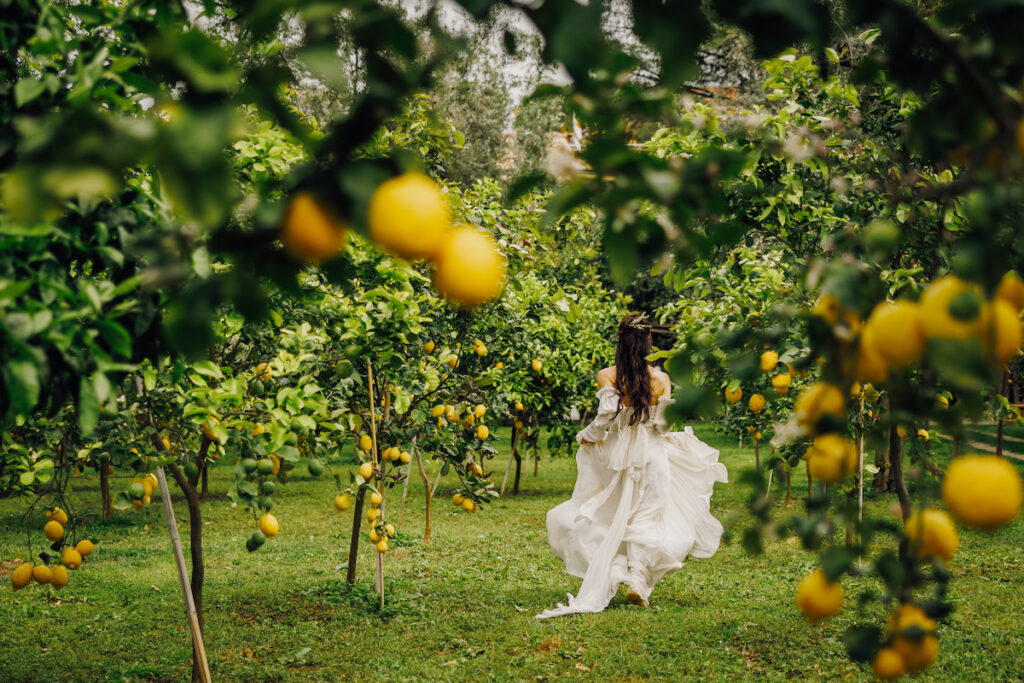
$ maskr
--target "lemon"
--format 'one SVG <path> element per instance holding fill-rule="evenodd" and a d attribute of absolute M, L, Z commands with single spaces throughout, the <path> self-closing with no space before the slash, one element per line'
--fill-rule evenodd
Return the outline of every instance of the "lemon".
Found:
<path fill-rule="evenodd" d="M 370 495 L 370 500 L 371 504 L 375 506 L 379 506 L 383 501 L 383 497 L 378 491 L 373 491 Z"/>
<path fill-rule="evenodd" d="M 459 361 L 457 355 L 451 354 L 448 358 L 446 362 L 449 367 L 453 369 L 457 367 Z"/>
<path fill-rule="evenodd" d="M 533 359 L 531 363 L 532 370 L 537 373 L 541 372 L 543 365 L 541 360 L 537 359 Z"/>
<path fill-rule="evenodd" d="M 991 308 L 991 326 L 988 341 L 988 345 L 999 368 L 1004 368 L 1019 353 L 1024 337 L 1018 311 L 1013 304 L 998 298 L 993 301 Z"/>
<path fill-rule="evenodd" d="M 81 540 L 74 546 L 77 551 L 81 554 L 83 558 L 91 555 L 95 548 L 94 544 L 88 539 Z"/>
<path fill-rule="evenodd" d="M 503 362 L 500 361 L 496 363 L 494 367 L 497 369 L 501 369 L 504 367 Z"/>
<path fill-rule="evenodd" d="M 275 516 L 269 512 L 266 513 L 259 519 L 258 524 L 260 531 L 267 537 L 273 537 L 277 535 L 279 531 L 279 523 Z"/>
<path fill-rule="evenodd" d="M 759 361 L 761 371 L 767 373 L 774 371 L 778 363 L 779 356 L 777 352 L 769 350 L 761 354 Z"/>
<path fill-rule="evenodd" d="M 78 551 L 70 547 L 64 549 L 62 556 L 62 562 L 65 567 L 72 570 L 79 568 L 82 562 L 82 556 Z"/>
<path fill-rule="evenodd" d="M 836 386 L 829 383 L 818 381 L 809 386 L 800 393 L 795 402 L 793 411 L 798 422 L 812 432 L 823 416 L 830 415 L 841 417 L 845 409 L 846 398 L 841 390 Z"/>
<path fill-rule="evenodd" d="M 370 508 L 366 514 L 366 518 L 368 522 L 373 523 L 379 516 L 380 512 L 378 508 Z"/>
<path fill-rule="evenodd" d="M 812 308 L 812 314 L 822 318 L 831 326 L 837 325 L 841 311 L 841 306 L 836 296 L 830 293 L 825 293 L 818 298 Z"/>
<path fill-rule="evenodd" d="M 485 425 L 480 425 L 476 431 L 476 435 L 479 440 L 484 441 L 488 438 L 489 434 L 489 428 Z"/>
<path fill-rule="evenodd" d="M 376 545 L 378 552 L 382 553 L 386 553 L 388 550 L 388 543 L 386 539 L 381 539 Z"/>
<path fill-rule="evenodd" d="M 879 352 L 871 329 L 866 326 L 861 335 L 858 351 L 858 360 L 856 378 L 858 382 L 875 383 L 884 383 L 888 375 L 886 360 Z"/>
<path fill-rule="evenodd" d="M 788 373 L 780 373 L 772 376 L 772 384 L 776 391 L 778 393 L 782 395 L 788 393 L 793 378 Z"/>
<path fill-rule="evenodd" d="M 838 434 L 831 433 L 817 436 L 805 455 L 812 476 L 828 483 L 834 483 L 840 481 L 858 469 L 859 459 L 854 443 Z"/>
<path fill-rule="evenodd" d="M 730 391 L 727 386 L 724 393 L 726 399 L 729 404 L 734 404 L 741 400 L 743 395 L 742 388 L 737 387 L 736 391 Z"/>
<path fill-rule="evenodd" d="M 31 581 L 33 574 L 33 569 L 32 565 L 25 563 L 16 568 L 11 574 L 12 590 L 16 591 L 28 585 Z"/>
<path fill-rule="evenodd" d="M 753 439 L 756 441 L 760 441 L 762 438 L 762 433 L 759 431 L 755 431 L 753 435 Z"/>
<path fill-rule="evenodd" d="M 998 286 L 995 295 L 997 299 L 1003 300 L 1009 303 L 1019 312 L 1024 308 L 1024 282 L 1014 271 L 1005 273 Z"/>
<path fill-rule="evenodd" d="M 758 393 L 751 396 L 748 402 L 749 409 L 756 414 L 761 412 L 765 408 L 766 402 L 764 396 Z"/>
<path fill-rule="evenodd" d="M 375 529 L 368 532 L 368 538 L 372 543 L 376 543 L 382 539 L 380 535 Z"/>
<path fill-rule="evenodd" d="M 926 315 L 922 308 L 910 301 L 901 300 L 882 302 L 875 307 L 864 326 L 861 337 L 861 346 L 866 348 L 869 370 L 874 370 L 871 355 L 879 356 L 889 367 L 900 368 L 908 365 L 919 359 L 924 350 L 925 330 L 923 319 Z M 883 381 L 866 371 L 861 373 L 862 380 L 873 381 Z"/>
<path fill-rule="evenodd" d="M 407 259 L 425 258 L 435 258 L 443 248 L 446 240 L 452 230 L 451 217 L 448 204 L 438 185 L 431 178 L 419 173 L 405 173 L 382 183 L 371 196 L 368 215 L 370 232 L 373 239 L 384 248 Z"/>
<path fill-rule="evenodd" d="M 930 435 L 928 431 L 922 428 L 917 430 L 917 437 L 924 441 L 930 441 Z"/>
<path fill-rule="evenodd" d="M 440 417 L 445 414 L 446 410 L 446 406 L 440 404 L 433 407 L 431 412 L 431 416 L 435 418 Z"/>
<path fill-rule="evenodd" d="M 456 422 L 458 419 L 458 411 L 454 407 L 450 405 L 446 407 L 445 415 L 449 422 Z"/>
<path fill-rule="evenodd" d="M 334 505 L 338 511 L 345 511 L 351 508 L 351 497 L 347 494 L 337 494 L 334 499 Z"/>
<path fill-rule="evenodd" d="M 797 593 L 797 604 L 800 610 L 809 621 L 818 622 L 830 617 L 837 613 L 842 608 L 843 589 L 839 583 L 830 581 L 821 569 L 817 569 L 803 578 L 799 585 Z"/>
<path fill-rule="evenodd" d="M 888 647 L 879 651 L 876 655 L 872 664 L 872 669 L 875 676 L 882 680 L 892 680 L 903 674 L 906 670 L 906 665 L 902 657 L 896 649 Z"/>
<path fill-rule="evenodd" d="M 411 462 L 411 454 L 406 451 L 401 451 L 399 458 L 403 464 L 407 464 Z"/>
<path fill-rule="evenodd" d="M 926 508 L 911 515 L 906 521 L 905 530 L 912 548 L 916 548 L 919 556 L 923 561 L 934 556 L 940 558 L 947 564 L 951 561 L 959 546 L 959 539 L 954 523 L 947 513 L 935 508 Z"/>
<path fill-rule="evenodd" d="M 517 401 L 516 400 L 514 407 L 517 412 L 520 412 L 524 410 L 524 406 L 521 402 Z"/>
<path fill-rule="evenodd" d="M 372 446 L 372 441 L 371 437 L 367 434 L 362 434 L 359 439 L 359 448 L 367 453 L 371 450 Z"/>
<path fill-rule="evenodd" d="M 891 616 L 888 626 L 893 635 L 892 648 L 901 656 L 907 671 L 915 671 L 924 669 L 931 665 L 937 657 L 938 651 L 938 641 L 934 635 L 935 621 L 929 617 L 918 607 L 912 604 L 904 604 Z M 916 626 L 925 632 L 924 636 L 916 639 L 905 636 L 904 632 Z"/>
<path fill-rule="evenodd" d="M 385 525 L 385 531 L 388 537 L 394 537 L 396 534 L 396 528 L 390 523 Z"/>
<path fill-rule="evenodd" d="M 478 356 L 482 357 L 487 355 L 487 349 L 486 345 L 481 342 L 479 345 L 474 345 L 474 350 Z"/>
<path fill-rule="evenodd" d="M 210 441 L 219 442 L 219 440 L 213 430 L 219 423 L 219 419 L 212 417 L 203 423 L 202 428 L 205 437 Z"/>
<path fill-rule="evenodd" d="M 452 496 L 452 503 L 457 506 L 459 506 L 463 503 L 464 497 L 462 494 L 457 493 Z"/>
<path fill-rule="evenodd" d="M 519 430 L 523 429 L 524 425 L 523 421 L 521 420 L 515 420 L 514 425 L 515 429 Z"/>
<path fill-rule="evenodd" d="M 424 344 L 422 348 L 424 352 L 428 354 L 432 354 L 436 347 L 436 343 L 432 340 Z"/>
<path fill-rule="evenodd" d="M 52 578 L 52 570 L 46 565 L 38 565 L 33 567 L 31 571 L 33 580 L 34 578 L 38 584 L 47 584 L 51 582 Z"/>
<path fill-rule="evenodd" d="M 272 376 L 270 368 L 269 363 L 265 362 L 262 362 L 257 365 L 255 369 L 255 373 L 261 380 L 265 381 L 270 380 Z"/>
<path fill-rule="evenodd" d="M 900 439 L 907 439 L 908 433 L 904 425 L 897 425 L 897 434 Z"/>
<path fill-rule="evenodd" d="M 486 414 L 487 408 L 484 404 L 477 404 L 474 409 L 474 415 L 478 418 L 482 418 Z"/>
<path fill-rule="evenodd" d="M 940 394 L 936 396 L 936 401 L 939 407 L 944 408 L 948 408 L 950 404 L 949 399 L 944 395 Z"/>
<path fill-rule="evenodd" d="M 57 521 L 60 525 L 67 525 L 69 518 L 66 512 L 61 507 L 56 507 L 52 510 L 46 513 L 46 518 L 48 521 L 53 520 Z"/>
<path fill-rule="evenodd" d="M 365 481 L 371 478 L 373 474 L 373 467 L 372 463 L 368 462 L 363 462 L 359 468 L 358 473 Z"/>
<path fill-rule="evenodd" d="M 979 288 L 952 275 L 945 275 L 931 282 L 925 289 L 920 298 L 921 321 L 926 338 L 935 338 L 966 339 L 979 336 L 982 331 L 985 317 L 984 312 L 981 308 L 975 316 L 968 320 L 961 320 L 954 316 L 950 310 L 950 304 L 959 296 L 966 293 L 980 293 Z"/>
<path fill-rule="evenodd" d="M 1024 497 L 1021 477 L 1016 467 L 1007 459 L 994 455 L 969 454 L 954 459 L 947 469 L 942 485 L 942 493 L 945 504 L 959 521 L 968 526 L 981 529 L 993 529 L 1011 522 L 1019 515 Z"/>
<path fill-rule="evenodd" d="M 64 537 L 64 528 L 61 523 L 52 518 L 51 520 L 46 523 L 44 527 L 44 535 L 51 541 L 57 541 Z"/>
<path fill-rule="evenodd" d="M 307 262 L 321 262 L 337 255 L 343 245 L 346 233 L 345 226 L 327 213 L 310 193 L 302 192 L 293 197 L 288 207 L 282 227 L 281 238 L 288 252 L 297 260 Z"/>
<path fill-rule="evenodd" d="M 53 568 L 51 574 L 51 584 L 58 590 L 66 585 L 68 582 L 69 577 L 67 569 L 63 566 L 58 565 Z"/>
<path fill-rule="evenodd" d="M 505 258 L 494 239 L 490 235 L 475 227 L 460 226 L 450 233 L 436 256 L 434 263 L 434 283 L 438 291 L 447 298 L 463 306 L 472 307 L 497 298 L 505 287 L 507 266 Z"/>
<path fill-rule="evenodd" d="M 476 508 L 475 504 L 473 500 L 467 498 L 462 501 L 461 505 L 463 509 L 467 512 L 471 512 Z"/>

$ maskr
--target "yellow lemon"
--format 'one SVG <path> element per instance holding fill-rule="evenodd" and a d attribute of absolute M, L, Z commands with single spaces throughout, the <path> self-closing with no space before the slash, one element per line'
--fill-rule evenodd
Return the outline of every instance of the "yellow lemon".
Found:
<path fill-rule="evenodd" d="M 81 540 L 74 546 L 77 551 L 81 554 L 83 558 L 91 555 L 95 548 L 94 544 L 88 539 Z"/>
<path fill-rule="evenodd" d="M 422 346 L 424 352 L 428 354 L 432 354 L 436 347 L 435 342 L 431 340 Z"/>
<path fill-rule="evenodd" d="M 399 456 L 400 461 L 404 464 L 407 464 L 411 462 L 411 454 L 406 451 L 402 451 Z"/>
<path fill-rule="evenodd" d="M 1019 515 L 1024 497 L 1024 489 L 1019 471 L 1009 460 L 995 455 L 968 454 L 954 459 L 947 469 L 942 485 L 942 493 L 945 504 L 959 521 L 968 526 L 981 529 L 993 529 L 1011 522 Z"/>
<path fill-rule="evenodd" d="M 405 173 L 382 183 L 371 196 L 368 214 L 370 233 L 374 241 L 386 249 L 408 259 L 424 258 L 429 259 L 439 255 L 452 229 L 451 217 L 447 201 L 438 185 L 431 178 L 419 173 Z"/>
<path fill-rule="evenodd" d="M 465 497 L 461 494 L 457 493 L 452 496 L 452 503 L 457 506 L 461 505 Z"/>
<path fill-rule="evenodd" d="M 386 539 L 381 539 L 376 545 L 378 552 L 382 553 L 386 553 L 389 547 Z"/>
<path fill-rule="evenodd" d="M 774 371 L 778 363 L 779 356 L 777 352 L 770 350 L 761 354 L 759 361 L 761 371 L 766 373 Z"/>
<path fill-rule="evenodd" d="M 922 440 L 926 441 L 930 440 L 930 435 L 928 431 L 922 428 L 917 430 L 917 437 Z"/>
<path fill-rule="evenodd" d="M 858 382 L 875 383 L 884 383 L 888 376 L 888 369 L 885 358 L 879 352 L 871 329 L 866 326 L 861 335 L 858 349 L 856 378 Z"/>
<path fill-rule="evenodd" d="M 537 359 L 533 359 L 531 363 L 532 370 L 537 373 L 541 372 L 543 365 L 541 360 Z"/>
<path fill-rule="evenodd" d="M 64 528 L 61 523 L 53 519 L 52 519 L 46 523 L 44 527 L 44 535 L 51 541 L 57 541 L 64 537 Z"/>
<path fill-rule="evenodd" d="M 879 357 L 891 367 L 900 368 L 910 364 L 919 359 L 924 350 L 925 330 L 923 323 L 924 313 L 918 305 L 906 300 L 881 302 L 873 310 L 865 324 L 861 337 L 861 346 L 866 347 L 863 353 L 867 355 L 867 359 L 861 356 L 861 362 L 868 361 L 865 371 L 860 372 L 860 379 L 875 382 L 884 381 L 871 374 L 878 374 L 873 356 Z"/>
<path fill-rule="evenodd" d="M 759 431 L 755 431 L 753 435 L 753 439 L 756 441 L 760 441 L 762 438 L 762 433 Z"/>
<path fill-rule="evenodd" d="M 524 410 L 524 406 L 521 402 L 517 401 L 516 400 L 514 407 L 517 412 L 520 412 Z"/>
<path fill-rule="evenodd" d="M 261 532 L 268 538 L 276 536 L 279 531 L 279 522 L 273 514 L 269 513 L 265 513 L 259 520 L 258 525 Z"/>
<path fill-rule="evenodd" d="M 304 192 L 298 194 L 291 200 L 282 227 L 281 238 L 288 252 L 297 260 L 308 262 L 321 262 L 337 255 L 344 243 L 346 232 L 345 226 L 326 212 L 310 193 Z"/>
<path fill-rule="evenodd" d="M 345 511 L 351 508 L 351 497 L 347 494 L 337 494 L 334 499 L 334 505 L 338 511 Z"/>
<path fill-rule="evenodd" d="M 916 548 L 920 559 L 927 559 L 933 557 L 938 557 L 948 564 L 952 559 L 959 546 L 959 539 L 954 523 L 947 513 L 935 508 L 926 508 L 911 515 L 906 521 L 905 530 L 912 548 Z"/>
<path fill-rule="evenodd" d="M 796 399 L 793 411 L 798 422 L 812 432 L 822 417 L 826 415 L 841 417 L 845 409 L 846 398 L 841 390 L 836 386 L 829 383 L 818 381 L 803 390 Z"/>
<path fill-rule="evenodd" d="M 31 571 L 33 580 L 34 578 L 38 584 L 47 584 L 51 582 L 52 578 L 52 571 L 47 565 L 38 565 L 33 567 Z"/>
<path fill-rule="evenodd" d="M 358 473 L 364 480 L 370 479 L 373 475 L 373 466 L 371 462 L 362 462 L 359 468 Z"/>
<path fill-rule="evenodd" d="M 62 525 L 66 525 L 69 519 L 67 514 L 61 507 L 56 507 L 52 510 L 46 513 L 46 518 L 48 521 L 53 520 Z"/>
<path fill-rule="evenodd" d="M 396 534 L 396 528 L 390 523 L 385 525 L 385 531 L 388 537 L 394 537 Z"/>
<path fill-rule="evenodd" d="M 1003 368 L 1019 353 L 1021 346 L 1024 341 L 1024 331 L 1021 326 L 1018 310 L 1011 303 L 998 298 L 993 301 L 991 309 L 991 323 L 988 336 L 988 345 L 999 368 Z"/>
<path fill-rule="evenodd" d="M 964 339 L 979 336 L 983 329 L 985 314 L 981 307 L 974 317 L 968 320 L 959 320 L 950 310 L 950 305 L 955 299 L 963 294 L 971 292 L 978 294 L 980 291 L 978 287 L 952 275 L 945 275 L 931 282 L 925 289 L 920 298 L 921 321 L 925 335 L 929 338 L 941 338 Z"/>
<path fill-rule="evenodd" d="M 82 562 L 82 556 L 78 551 L 70 547 L 64 549 L 62 556 L 62 562 L 65 567 L 72 570 L 79 568 Z"/>
<path fill-rule="evenodd" d="M 743 395 L 742 388 L 738 387 L 735 391 L 730 391 L 727 386 L 724 393 L 726 399 L 730 404 L 734 404 L 741 400 Z"/>
<path fill-rule="evenodd" d="M 12 590 L 16 591 L 28 585 L 31 581 L 33 574 L 33 569 L 32 565 L 25 563 L 16 568 L 11 574 Z"/>
<path fill-rule="evenodd" d="M 902 657 L 896 649 L 888 647 L 879 651 L 874 658 L 872 665 L 872 669 L 875 676 L 882 680 L 892 680 L 903 674 L 906 670 L 906 665 Z"/>
<path fill-rule="evenodd" d="M 902 658 L 907 671 L 916 671 L 929 667 L 935 660 L 938 653 L 938 642 L 934 635 L 935 621 L 929 617 L 918 607 L 912 604 L 906 604 L 899 607 L 889 620 L 889 630 L 893 634 L 892 647 Z M 919 638 L 910 638 L 903 633 L 912 627 L 917 627 L 924 631 L 925 635 Z"/>
<path fill-rule="evenodd" d="M 812 476 L 825 482 L 832 483 L 840 481 L 855 471 L 860 464 L 855 445 L 847 439 L 837 434 L 831 433 L 817 436 L 805 455 Z"/>
<path fill-rule="evenodd" d="M 383 497 L 378 491 L 373 491 L 370 495 L 370 500 L 371 504 L 375 506 L 379 506 L 383 501 Z"/>
<path fill-rule="evenodd" d="M 812 309 L 812 314 L 822 318 L 830 325 L 834 326 L 838 321 L 842 309 L 838 299 L 832 293 L 825 293 L 817 299 Z"/>
<path fill-rule="evenodd" d="M 366 512 L 366 517 L 367 521 L 371 523 L 375 521 L 379 516 L 380 512 L 378 508 L 371 508 Z"/>
<path fill-rule="evenodd" d="M 369 434 L 364 434 L 360 436 L 359 445 L 360 449 L 367 453 L 371 451 L 372 445 L 372 440 Z"/>
<path fill-rule="evenodd" d="M 908 435 L 906 428 L 904 425 L 901 424 L 897 426 L 897 434 L 900 439 L 906 439 Z"/>
<path fill-rule="evenodd" d="M 463 306 L 472 307 L 497 298 L 505 287 L 507 266 L 505 258 L 494 239 L 488 234 L 474 227 L 460 226 L 453 231 L 445 241 L 434 261 L 434 283 L 438 291 L 447 298 Z"/>
<path fill-rule="evenodd" d="M 446 411 L 446 406 L 440 404 L 433 407 L 431 412 L 431 416 L 435 418 L 440 417 L 444 415 Z"/>
<path fill-rule="evenodd" d="M 494 367 L 497 369 L 501 369 L 504 367 L 503 362 L 500 361 L 496 363 Z"/>
<path fill-rule="evenodd" d="M 474 409 L 474 414 L 477 418 L 481 418 L 485 415 L 487 410 L 486 406 L 482 404 L 477 404 Z"/>
<path fill-rule="evenodd" d="M 773 376 L 771 381 L 776 392 L 783 395 L 788 392 L 793 378 L 788 373 L 781 373 Z"/>
<path fill-rule="evenodd" d="M 481 342 L 480 344 L 474 346 L 474 350 L 478 356 L 482 357 L 487 355 L 487 349 L 486 345 Z"/>
<path fill-rule="evenodd" d="M 1024 282 L 1014 271 L 1005 273 L 998 286 L 995 295 L 997 299 L 1001 299 L 1009 303 L 1019 312 L 1024 308 Z"/>
<path fill-rule="evenodd" d="M 476 508 L 475 504 L 472 500 L 467 498 L 462 501 L 461 505 L 463 509 L 467 512 L 471 512 Z"/>
<path fill-rule="evenodd" d="M 446 362 L 449 367 L 453 369 L 458 366 L 458 357 L 453 354 L 448 357 Z"/>
<path fill-rule="evenodd" d="M 476 434 L 477 438 L 484 442 L 488 438 L 489 434 L 489 428 L 485 425 L 480 425 L 477 429 Z"/>
<path fill-rule="evenodd" d="M 756 414 L 761 412 L 765 408 L 766 402 L 764 396 L 758 393 L 751 396 L 748 402 L 749 409 Z"/>
<path fill-rule="evenodd" d="M 936 396 L 936 401 L 939 407 L 944 408 L 948 408 L 950 404 L 949 399 L 944 395 L 940 394 Z"/>
<path fill-rule="evenodd" d="M 830 581 L 821 569 L 816 569 L 808 575 L 800 582 L 797 593 L 797 605 L 806 618 L 812 622 L 818 622 L 836 614 L 842 608 L 843 589 L 839 583 Z"/>
<path fill-rule="evenodd" d="M 63 566 L 58 565 L 53 568 L 51 574 L 51 584 L 58 590 L 66 585 L 68 582 L 69 577 L 67 569 Z"/>
<path fill-rule="evenodd" d="M 368 539 L 373 543 L 377 543 L 381 538 L 380 534 L 374 529 L 368 533 Z"/>

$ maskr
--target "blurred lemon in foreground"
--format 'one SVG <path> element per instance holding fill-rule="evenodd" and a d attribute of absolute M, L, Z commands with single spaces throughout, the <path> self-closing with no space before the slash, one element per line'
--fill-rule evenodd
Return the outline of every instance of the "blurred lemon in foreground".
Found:
<path fill-rule="evenodd" d="M 447 298 L 469 308 L 494 299 L 500 295 L 505 286 L 507 265 L 504 257 L 493 238 L 478 228 L 467 226 L 459 226 L 448 236 L 435 258 L 434 265 L 434 283 L 439 292 Z"/>
<path fill-rule="evenodd" d="M 937 556 L 947 564 L 951 561 L 959 545 L 959 539 L 954 523 L 947 513 L 935 508 L 926 508 L 911 515 L 906 521 L 905 529 L 912 547 L 916 547 L 919 556 L 922 560 Z"/>
<path fill-rule="evenodd" d="M 438 256 L 452 228 L 448 204 L 439 187 L 431 178 L 419 173 L 407 173 L 383 182 L 371 196 L 368 215 L 370 232 L 373 239 L 384 248 L 407 259 L 425 258 L 430 259 Z"/>
<path fill-rule="evenodd" d="M 832 616 L 841 609 L 843 593 L 842 587 L 839 583 L 830 581 L 821 569 L 816 569 L 808 575 L 800 582 L 797 593 L 797 605 L 806 618 L 814 623 Z"/>
<path fill-rule="evenodd" d="M 983 529 L 991 529 L 1007 524 L 1019 515 L 1024 497 L 1024 488 L 1018 469 L 1009 461 L 997 455 L 969 454 L 954 459 L 947 469 L 942 485 L 943 500 L 956 518 L 967 526 Z"/>
<path fill-rule="evenodd" d="M 330 216 L 318 203 L 310 193 L 303 192 L 296 195 L 290 203 L 283 224 L 281 237 L 288 252 L 298 260 L 308 262 L 320 262 L 337 255 L 344 242 L 346 231 L 344 225 Z"/>

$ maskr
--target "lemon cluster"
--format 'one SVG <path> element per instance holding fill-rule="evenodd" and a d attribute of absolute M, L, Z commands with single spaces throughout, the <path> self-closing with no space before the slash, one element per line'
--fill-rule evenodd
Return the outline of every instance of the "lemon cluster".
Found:
<path fill-rule="evenodd" d="M 369 199 L 368 225 L 371 238 L 384 249 L 406 259 L 424 259 L 432 262 L 435 287 L 443 296 L 465 307 L 472 307 L 497 298 L 505 287 L 507 265 L 505 258 L 494 239 L 482 229 L 453 222 L 447 201 L 437 183 L 425 175 L 413 172 L 397 176 L 382 183 Z M 344 243 L 347 225 L 325 208 L 311 193 L 301 192 L 292 197 L 282 224 L 281 237 L 287 251 L 299 261 L 318 263 L 336 256 Z"/>
<path fill-rule="evenodd" d="M 95 548 L 93 542 L 87 539 L 80 540 L 72 546 L 65 539 L 67 534 L 66 529 L 69 519 L 67 514 L 61 507 L 56 507 L 46 513 L 46 522 L 43 529 L 45 537 L 54 544 L 55 549 L 62 548 L 60 563 L 52 568 L 45 563 L 34 565 L 25 562 L 13 570 L 11 577 L 12 591 L 18 591 L 33 581 L 42 585 L 48 584 L 59 590 L 67 584 L 69 579 L 68 570 L 78 569 L 83 563 L 85 558 L 92 554 Z"/>

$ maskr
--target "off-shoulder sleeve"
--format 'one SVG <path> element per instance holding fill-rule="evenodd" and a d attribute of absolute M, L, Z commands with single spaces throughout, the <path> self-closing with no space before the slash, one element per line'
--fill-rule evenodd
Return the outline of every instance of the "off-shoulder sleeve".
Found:
<path fill-rule="evenodd" d="M 597 396 L 599 400 L 598 411 L 593 421 L 576 435 L 577 443 L 588 442 L 596 442 L 603 439 L 608 425 L 617 413 L 619 398 L 617 392 L 610 386 L 598 389 Z"/>

